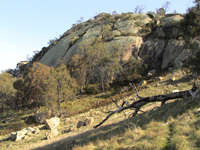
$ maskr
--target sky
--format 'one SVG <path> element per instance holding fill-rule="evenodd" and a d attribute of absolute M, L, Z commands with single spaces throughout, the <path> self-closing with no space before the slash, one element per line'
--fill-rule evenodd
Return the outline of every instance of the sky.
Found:
<path fill-rule="evenodd" d="M 37 50 L 40 51 L 44 46 L 48 46 L 48 41 L 57 37 L 72 27 L 72 26 L 81 16 L 86 21 L 91 18 L 102 12 L 107 13 L 112 13 L 114 10 L 118 13 L 134 12 L 134 8 L 137 6 L 144 6 L 143 14 L 149 11 L 154 11 L 155 13 L 156 8 L 161 8 L 166 1 L 167 0 L 0 0 L 0 70 L 10 69 L 14 69 L 17 63 L 21 61 L 27 60 L 27 57 L 31 57 L 33 55 L 33 51 Z M 168 13 L 176 11 L 176 12 L 181 13 L 186 13 L 187 8 L 193 6 L 193 0 L 168 0 L 171 4 Z"/>

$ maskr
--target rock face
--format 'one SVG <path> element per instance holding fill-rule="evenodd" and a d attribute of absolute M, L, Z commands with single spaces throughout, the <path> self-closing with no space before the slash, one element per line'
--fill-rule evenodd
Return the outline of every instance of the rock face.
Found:
<path fill-rule="evenodd" d="M 183 46 L 184 41 L 178 38 L 184 35 L 180 28 L 176 27 L 176 24 L 180 22 L 183 18 L 183 16 L 176 14 L 172 14 L 164 16 L 154 15 L 140 14 L 128 13 L 126 14 L 116 15 L 100 14 L 92 19 L 81 23 L 73 27 L 64 33 L 61 38 L 55 41 L 55 44 L 52 44 L 48 47 L 43 49 L 35 60 L 40 62 L 48 66 L 52 66 L 54 67 L 58 64 L 60 60 L 64 60 L 68 61 L 73 55 L 77 54 L 80 50 L 80 45 L 97 37 L 105 40 L 109 45 L 114 44 L 119 44 L 122 48 L 123 52 L 122 57 L 123 62 L 127 61 L 132 56 L 145 60 L 146 63 L 151 63 L 154 68 L 159 68 L 163 69 L 165 68 L 172 67 L 177 68 L 182 66 L 182 61 L 184 61 L 189 53 Z M 104 27 L 106 26 L 110 29 L 108 37 L 104 37 Z M 149 24 L 151 24 L 155 27 L 154 29 L 149 27 Z"/>
<path fill-rule="evenodd" d="M 45 123 L 47 128 L 50 129 L 55 129 L 60 123 L 60 118 L 56 117 L 52 117 L 54 118 L 46 119 Z"/>

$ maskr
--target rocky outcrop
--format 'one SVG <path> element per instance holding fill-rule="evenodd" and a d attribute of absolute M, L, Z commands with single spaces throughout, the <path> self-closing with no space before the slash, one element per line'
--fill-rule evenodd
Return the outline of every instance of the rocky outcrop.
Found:
<path fill-rule="evenodd" d="M 48 50 L 45 49 L 45 53 L 42 57 L 38 56 L 38 61 L 46 65 L 55 67 L 59 62 L 60 60 L 64 60 L 68 61 L 73 55 L 77 54 L 80 50 L 80 45 L 97 37 L 102 39 L 110 45 L 113 44 L 118 44 L 122 47 L 123 53 L 122 58 L 123 62 L 128 60 L 132 55 L 137 58 L 142 59 L 146 62 L 151 64 L 154 68 L 160 68 L 162 69 L 170 67 L 174 67 L 176 68 L 181 67 L 182 63 L 186 57 L 189 52 L 184 47 L 184 41 L 178 38 L 184 34 L 180 29 L 177 24 L 183 19 L 183 16 L 176 14 L 169 14 L 163 17 L 156 14 L 152 16 L 146 14 L 142 14 L 126 13 L 128 14 L 114 15 L 113 16 L 104 14 L 95 17 L 94 19 L 84 22 L 73 27 L 62 35 L 60 39 L 55 42 L 57 44 L 53 44 L 48 47 Z M 109 28 L 109 37 L 105 38 L 104 35 L 104 30 L 105 26 Z"/>

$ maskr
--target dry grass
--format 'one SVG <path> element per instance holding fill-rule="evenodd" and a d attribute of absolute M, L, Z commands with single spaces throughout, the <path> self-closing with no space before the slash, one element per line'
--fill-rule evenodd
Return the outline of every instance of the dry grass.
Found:
<path fill-rule="evenodd" d="M 115 105 L 112 104 L 93 109 L 81 114 L 70 116 L 71 120 L 67 123 L 64 123 L 61 119 L 61 124 L 58 129 L 60 133 L 59 137 L 50 141 L 44 140 L 46 130 L 44 129 L 41 135 L 19 142 L 12 142 L 8 139 L 8 135 L 0 138 L 0 149 L 27 149 L 31 147 L 38 147 L 38 149 L 63 149 L 86 150 L 94 150 L 118 149 L 122 150 L 133 149 L 155 149 L 197 149 L 200 145 L 200 114 L 197 110 L 200 106 L 199 100 L 197 99 L 190 102 L 189 99 L 183 100 L 173 100 L 168 102 L 161 108 L 152 109 L 155 107 L 160 106 L 160 103 L 153 103 L 148 105 L 142 109 L 146 113 L 141 113 L 133 118 L 125 118 L 123 113 L 113 115 L 109 120 L 108 120 L 99 129 L 93 129 L 92 126 L 81 128 L 73 132 L 67 132 L 71 127 L 76 125 L 78 121 L 91 116 L 95 118 L 94 124 L 99 123 L 107 115 L 106 111 L 116 109 Z M 150 88 L 145 88 L 140 90 L 140 94 L 143 96 L 149 96 L 167 93 L 175 89 L 183 90 L 190 89 L 192 85 L 182 79 L 183 74 L 180 71 L 176 73 L 176 81 L 172 82 L 170 79 L 171 74 L 166 74 L 163 81 L 150 83 Z M 101 95 L 84 98 L 85 103 L 94 103 L 97 99 L 97 97 L 104 99 L 105 97 Z M 86 106 L 82 106 L 78 109 L 79 105 L 75 107 L 75 101 L 69 106 L 76 111 L 82 109 L 86 109 Z M 84 105 L 84 102 L 80 99 L 78 104 Z M 131 96 L 126 98 L 127 100 L 133 97 Z M 125 113 L 129 114 L 132 111 L 128 111 Z"/>

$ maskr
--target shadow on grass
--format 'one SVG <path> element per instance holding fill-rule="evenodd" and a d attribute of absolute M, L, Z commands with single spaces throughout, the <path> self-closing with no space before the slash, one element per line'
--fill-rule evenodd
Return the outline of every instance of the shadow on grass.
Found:
<path fill-rule="evenodd" d="M 0 140 L 0 143 L 4 142 L 9 141 L 11 140 L 9 136 L 8 138 L 3 138 L 5 139 Z"/>
<path fill-rule="evenodd" d="M 183 77 L 177 80 L 173 81 L 170 79 L 166 81 L 165 81 L 161 83 L 165 83 L 167 85 L 176 85 L 182 83 L 188 83 L 192 81 L 193 80 L 195 79 L 191 76 L 185 77 L 183 75 Z"/>
<path fill-rule="evenodd" d="M 46 149 L 51 150 L 55 149 L 60 150 L 67 149 L 72 149 L 74 148 L 72 147 L 85 145 L 91 142 L 96 142 L 100 139 L 101 140 L 106 140 L 110 139 L 114 136 L 119 135 L 123 135 L 126 130 L 135 128 L 135 126 L 139 126 L 142 128 L 153 120 L 154 121 L 163 122 L 167 122 L 169 118 L 173 117 L 174 118 L 185 113 L 190 109 L 192 109 L 196 108 L 200 106 L 200 101 L 198 100 L 188 101 L 190 100 L 176 100 L 176 101 L 169 103 L 168 103 L 161 107 L 157 109 L 151 110 L 143 114 L 140 114 L 133 118 L 127 119 L 124 120 L 113 124 L 102 126 L 97 129 L 93 129 L 89 131 L 73 136 L 68 137 L 59 141 L 52 143 L 43 147 L 36 148 L 35 150 L 41 150 Z"/>

